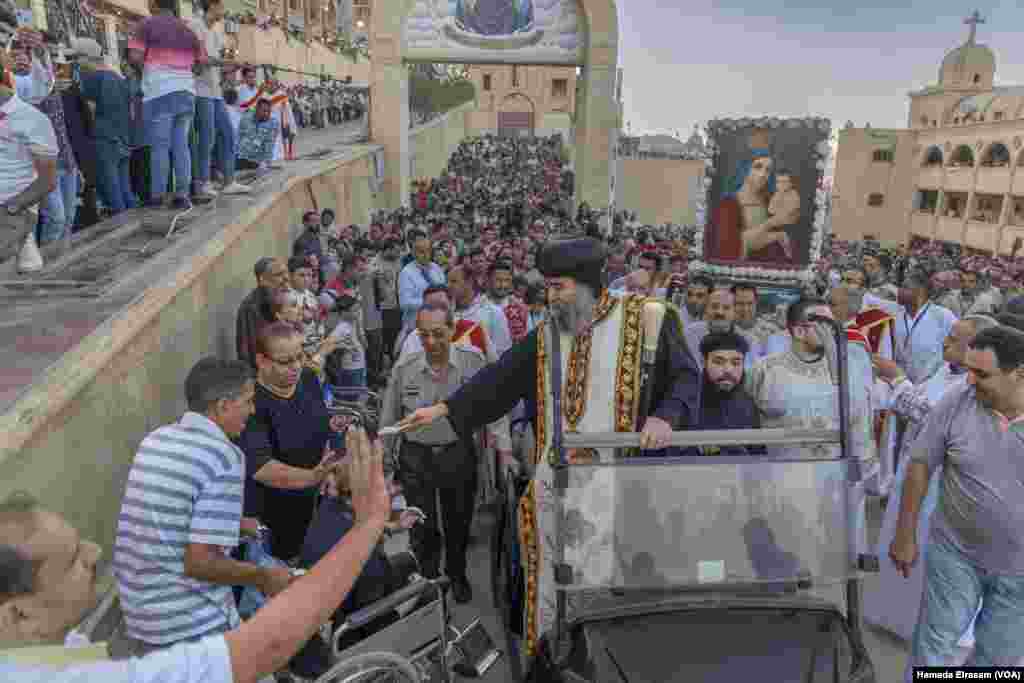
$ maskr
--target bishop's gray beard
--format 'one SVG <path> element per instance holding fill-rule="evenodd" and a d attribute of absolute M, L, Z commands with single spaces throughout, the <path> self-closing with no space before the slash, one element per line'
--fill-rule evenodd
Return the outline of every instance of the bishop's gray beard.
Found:
<path fill-rule="evenodd" d="M 583 325 L 589 323 L 592 319 L 596 303 L 596 298 L 590 288 L 585 286 L 578 286 L 576 290 L 576 300 L 571 303 L 554 303 L 550 305 L 551 317 L 560 331 L 575 336 Z"/>

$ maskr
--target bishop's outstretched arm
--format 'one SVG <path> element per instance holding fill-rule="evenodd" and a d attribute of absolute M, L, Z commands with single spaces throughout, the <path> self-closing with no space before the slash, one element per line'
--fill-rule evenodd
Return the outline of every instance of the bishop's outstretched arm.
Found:
<path fill-rule="evenodd" d="M 495 362 L 486 366 L 445 401 L 448 408 L 448 417 L 457 433 L 469 434 L 509 413 L 520 401 L 535 402 L 537 382 L 537 328 L 521 341 L 513 346 Z"/>

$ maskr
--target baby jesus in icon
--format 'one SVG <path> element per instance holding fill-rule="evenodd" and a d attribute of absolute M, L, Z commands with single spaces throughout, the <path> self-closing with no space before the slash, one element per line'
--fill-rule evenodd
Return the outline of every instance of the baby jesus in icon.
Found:
<path fill-rule="evenodd" d="M 776 241 L 782 248 L 787 259 L 793 260 L 793 251 L 791 241 L 786 229 L 788 225 L 796 224 L 800 218 L 801 201 L 798 189 L 792 174 L 784 170 L 778 170 L 776 174 L 776 190 L 770 200 L 768 208 L 771 223 L 775 226 L 770 229 L 781 234 Z"/>

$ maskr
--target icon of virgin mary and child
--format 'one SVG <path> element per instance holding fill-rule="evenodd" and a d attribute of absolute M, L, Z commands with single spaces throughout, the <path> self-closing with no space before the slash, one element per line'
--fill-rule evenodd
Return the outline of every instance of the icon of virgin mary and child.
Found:
<path fill-rule="evenodd" d="M 793 245 L 787 229 L 800 223 L 801 201 L 796 179 L 790 171 L 775 167 L 768 130 L 757 129 L 751 135 L 749 141 L 750 157 L 739 164 L 736 173 L 724 189 L 723 197 L 712 214 L 713 240 L 710 257 L 720 259 L 785 264 L 796 263 Z"/>

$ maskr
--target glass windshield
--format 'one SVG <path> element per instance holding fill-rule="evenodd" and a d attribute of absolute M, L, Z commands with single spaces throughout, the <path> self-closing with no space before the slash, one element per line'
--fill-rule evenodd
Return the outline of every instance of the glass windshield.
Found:
<path fill-rule="evenodd" d="M 568 467 L 568 485 L 563 502 L 564 560 L 571 570 L 572 580 L 565 588 L 700 586 L 775 583 L 811 578 L 818 584 L 844 580 L 854 574 L 847 524 L 847 464 L 842 460 L 812 461 L 781 461 L 766 459 L 737 462 L 682 463 L 677 460 L 638 458 L 612 465 L 579 465 Z"/>

